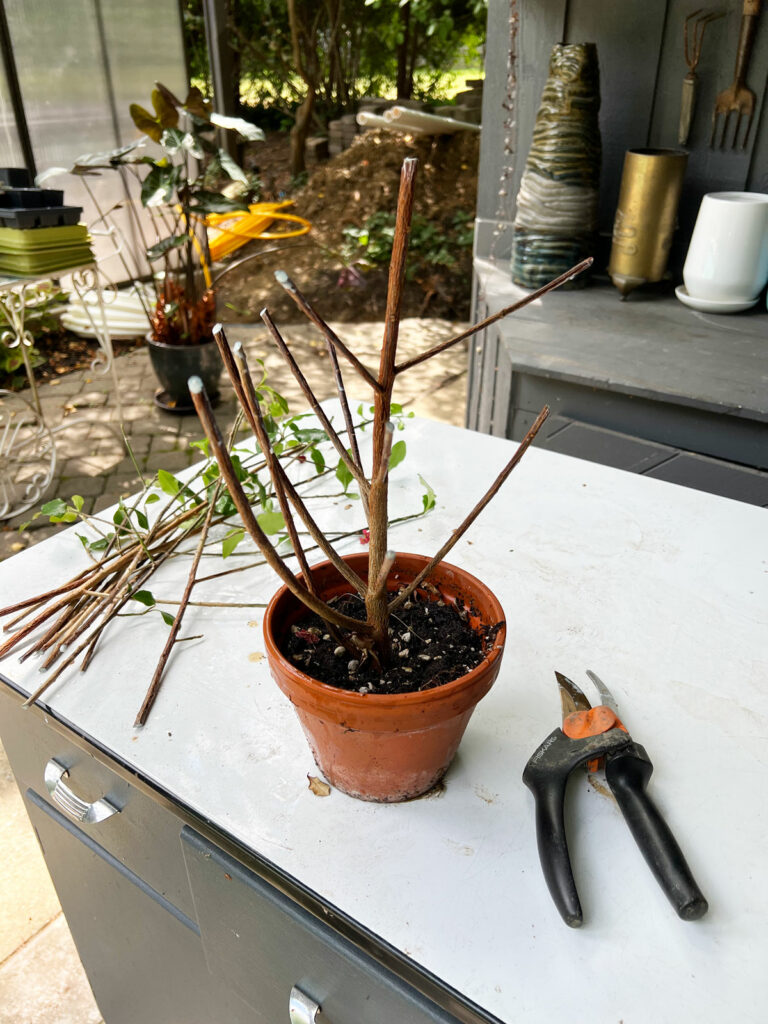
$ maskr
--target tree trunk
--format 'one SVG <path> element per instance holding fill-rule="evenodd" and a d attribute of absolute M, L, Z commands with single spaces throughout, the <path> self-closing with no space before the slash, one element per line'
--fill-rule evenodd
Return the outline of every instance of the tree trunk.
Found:
<path fill-rule="evenodd" d="M 294 178 L 305 171 L 305 146 L 311 125 L 315 102 L 315 93 L 313 88 L 308 87 L 307 95 L 297 110 L 294 124 L 290 132 L 291 156 L 291 173 Z"/>
<path fill-rule="evenodd" d="M 400 19 L 402 25 L 403 39 L 397 48 L 397 98 L 410 99 L 412 94 L 412 77 L 409 73 L 410 33 L 410 1 L 399 8 Z"/>

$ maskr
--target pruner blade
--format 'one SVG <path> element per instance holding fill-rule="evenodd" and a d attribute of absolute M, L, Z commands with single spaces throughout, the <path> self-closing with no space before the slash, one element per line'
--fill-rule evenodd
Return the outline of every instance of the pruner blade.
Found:
<path fill-rule="evenodd" d="M 584 711 L 589 710 L 592 706 L 583 691 L 570 679 L 562 673 L 555 671 L 556 678 L 560 692 L 563 722 L 571 714 L 578 711 Z"/>
<path fill-rule="evenodd" d="M 602 704 L 612 710 L 618 716 L 618 705 L 610 690 L 594 672 L 586 669 L 586 673 L 597 689 L 600 695 Z"/>

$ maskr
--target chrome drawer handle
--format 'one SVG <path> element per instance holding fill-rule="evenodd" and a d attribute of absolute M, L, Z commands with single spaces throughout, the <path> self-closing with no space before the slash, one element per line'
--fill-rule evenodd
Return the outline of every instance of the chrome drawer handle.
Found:
<path fill-rule="evenodd" d="M 67 769 L 52 758 L 46 765 L 44 775 L 45 784 L 52 800 L 67 814 L 76 821 L 88 824 L 98 823 L 119 812 L 118 808 L 105 799 L 101 799 L 91 803 L 80 798 L 69 788 L 63 780 L 64 776 L 69 774 Z"/>
<path fill-rule="evenodd" d="M 318 1003 L 296 986 L 292 986 L 289 1002 L 289 1010 L 290 1024 L 319 1024 L 318 1018 L 321 1008 Z"/>

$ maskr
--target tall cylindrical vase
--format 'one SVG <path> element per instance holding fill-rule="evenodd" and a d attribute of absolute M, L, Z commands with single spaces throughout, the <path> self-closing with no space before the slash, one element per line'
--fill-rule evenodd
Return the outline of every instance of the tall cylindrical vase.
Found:
<path fill-rule="evenodd" d="M 515 282 L 529 288 L 539 287 L 593 253 L 597 227 L 601 145 L 598 121 L 600 101 L 597 50 L 594 43 L 554 45 L 551 55 L 548 78 L 537 114 L 532 142 L 518 193 L 514 229 L 512 276 Z M 583 284 L 585 279 L 582 274 L 574 283 Z"/>
<path fill-rule="evenodd" d="M 636 149 L 626 153 L 617 208 L 614 221 L 612 247 L 608 270 L 614 284 L 624 298 L 631 291 L 642 284 L 660 281 L 665 273 L 676 224 L 677 212 L 688 156 L 686 152 L 660 149 Z"/>

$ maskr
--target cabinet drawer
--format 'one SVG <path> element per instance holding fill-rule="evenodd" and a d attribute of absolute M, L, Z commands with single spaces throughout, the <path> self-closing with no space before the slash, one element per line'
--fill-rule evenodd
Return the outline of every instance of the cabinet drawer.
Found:
<path fill-rule="evenodd" d="M 106 799 L 117 811 L 99 822 L 78 821 L 79 825 L 91 838 L 187 916 L 194 919 L 194 910 L 179 839 L 181 823 L 170 810 L 156 803 L 52 727 L 47 726 L 39 715 L 20 707 L 19 699 L 0 685 L 0 729 L 3 743 L 20 789 L 32 789 L 72 820 L 78 820 L 78 804 L 66 793 L 67 788 L 84 805 Z M 46 768 L 54 762 L 68 771 L 56 793 L 50 794 L 45 783 Z"/>
<path fill-rule="evenodd" d="M 403 1024 L 454 1024 L 456 1020 L 261 878 L 254 874 L 187 827 L 183 829 L 182 843 L 206 957 L 210 971 L 222 980 L 254 1010 L 254 1023 L 267 1024 L 289 1020 L 289 1000 L 295 987 L 320 1006 L 319 1020 L 332 1024 L 381 1024 L 388 1021 Z"/>

